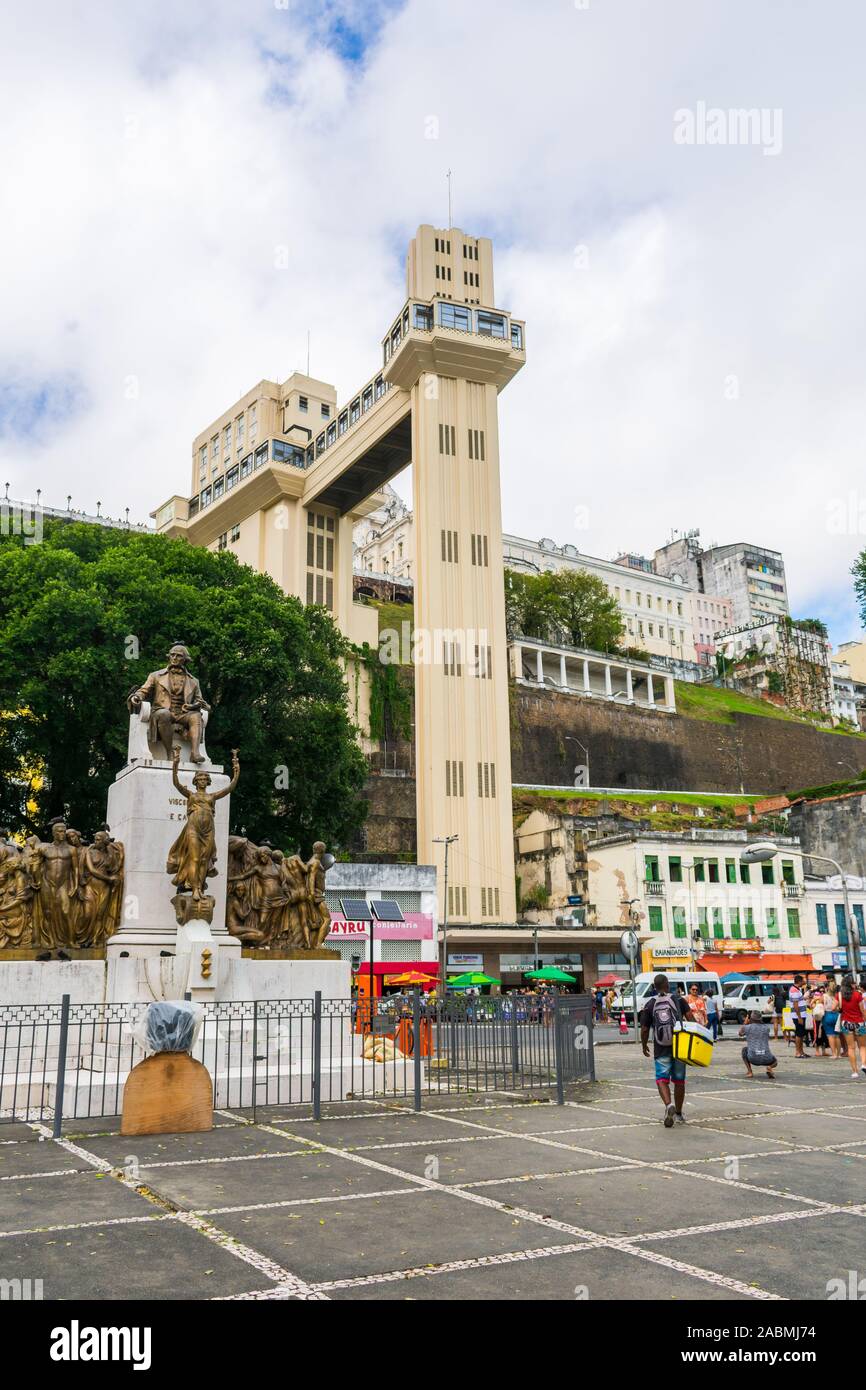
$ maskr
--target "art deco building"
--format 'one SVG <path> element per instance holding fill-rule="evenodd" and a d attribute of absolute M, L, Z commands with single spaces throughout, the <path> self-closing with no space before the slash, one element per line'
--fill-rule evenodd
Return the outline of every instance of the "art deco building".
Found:
<path fill-rule="evenodd" d="M 417 848 L 418 862 L 441 863 L 434 839 L 457 834 L 449 861 L 448 916 L 459 922 L 507 922 L 515 919 L 508 686 L 505 632 L 497 397 L 525 361 L 524 325 L 495 304 L 491 242 L 458 230 L 420 227 L 407 255 L 407 299 L 383 336 L 379 369 L 341 405 L 332 385 L 295 373 L 284 382 L 262 381 L 203 428 L 193 443 L 189 488 L 154 511 L 158 531 L 213 548 L 231 548 L 240 561 L 270 575 L 288 593 L 327 608 L 350 640 L 377 645 L 376 612 L 353 601 L 353 526 L 383 502 L 382 486 L 410 462 L 413 467 L 415 631 L 424 635 L 415 657 Z"/>

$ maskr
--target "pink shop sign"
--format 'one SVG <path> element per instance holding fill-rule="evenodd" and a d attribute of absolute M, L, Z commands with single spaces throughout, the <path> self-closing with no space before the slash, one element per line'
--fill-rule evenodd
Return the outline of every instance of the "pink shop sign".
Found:
<path fill-rule="evenodd" d="M 378 938 L 386 937 L 391 938 L 417 940 L 433 938 L 433 926 L 432 919 L 428 914 L 406 913 L 404 923 L 375 922 L 374 927 L 374 935 Z M 338 937 L 357 936 L 367 936 L 369 929 L 369 924 L 365 922 L 347 921 L 341 916 L 332 914 L 331 928 L 329 935 Z"/>

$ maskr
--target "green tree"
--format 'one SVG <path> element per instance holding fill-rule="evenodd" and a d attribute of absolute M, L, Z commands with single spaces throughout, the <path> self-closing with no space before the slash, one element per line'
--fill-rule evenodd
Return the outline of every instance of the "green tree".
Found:
<path fill-rule="evenodd" d="M 569 569 L 536 575 L 506 571 L 506 609 L 510 633 L 545 641 L 563 640 L 570 645 L 601 651 L 617 650 L 624 629 L 619 606 L 601 579 L 584 571 Z"/>
<path fill-rule="evenodd" d="M 232 829 L 289 848 L 306 849 L 319 835 L 337 848 L 361 824 L 366 809 L 361 794 L 366 768 L 347 710 L 343 660 L 349 648 L 326 612 L 286 596 L 269 578 L 239 564 L 230 553 L 215 553 L 183 542 L 87 525 L 47 522 L 43 542 L 26 546 L 18 536 L 0 541 L 0 813 L 14 828 L 42 833 L 50 816 L 61 814 L 85 834 L 105 819 L 107 788 L 125 761 L 127 730 L 126 696 L 153 669 L 163 665 L 170 644 L 182 640 L 191 649 L 193 670 L 214 710 L 207 731 L 208 753 L 215 762 L 229 765 L 231 747 L 239 748 L 243 774 L 232 800 Z"/>
<path fill-rule="evenodd" d="M 615 649 L 624 630 L 621 613 L 618 604 L 601 579 L 584 571 L 568 569 L 550 576 L 552 593 L 550 601 L 553 623 L 561 629 L 569 645 L 603 651 Z"/>
<path fill-rule="evenodd" d="M 548 641 L 553 621 L 553 594 L 551 582 L 554 576 L 546 573 L 537 575 L 505 570 L 506 620 L 509 634 Z"/>

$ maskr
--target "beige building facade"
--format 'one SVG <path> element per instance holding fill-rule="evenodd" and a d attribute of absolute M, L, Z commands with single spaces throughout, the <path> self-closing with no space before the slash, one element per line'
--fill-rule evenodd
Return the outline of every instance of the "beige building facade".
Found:
<path fill-rule="evenodd" d="M 834 660 L 847 666 L 851 679 L 860 684 L 866 684 L 866 640 L 852 641 L 843 643 L 833 655 Z"/>
<path fill-rule="evenodd" d="M 507 533 L 502 536 L 504 568 L 533 573 L 574 569 L 593 574 L 603 582 L 620 607 L 624 624 L 623 645 L 641 649 L 650 655 L 682 662 L 707 664 L 713 632 L 731 625 L 731 601 L 697 594 L 682 583 L 626 563 L 607 561 L 582 553 L 572 544 L 559 545 L 547 537 L 537 542 Z M 393 578 L 411 577 L 414 546 L 414 516 L 405 506 L 391 514 L 383 510 L 376 524 L 365 522 L 356 527 L 356 569 L 360 572 L 383 574 Z"/>
<path fill-rule="evenodd" d="M 342 407 L 330 384 L 296 373 L 280 383 L 264 380 L 212 421 L 193 441 L 190 493 L 170 498 L 153 512 L 158 531 L 215 549 L 231 549 L 239 560 L 270 576 L 288 593 L 328 609 L 350 640 L 378 646 L 377 613 L 353 600 L 353 532 L 359 521 L 384 505 L 384 485 L 411 462 L 413 468 L 415 629 L 424 639 L 415 648 L 417 852 L 419 862 L 443 863 L 437 840 L 456 834 L 449 858 L 448 913 L 454 922 L 514 922 L 515 916 L 508 683 L 505 632 L 497 397 L 525 361 L 524 325 L 494 304 L 492 244 L 458 229 L 419 228 L 407 255 L 407 300 L 383 339 L 381 367 Z"/>

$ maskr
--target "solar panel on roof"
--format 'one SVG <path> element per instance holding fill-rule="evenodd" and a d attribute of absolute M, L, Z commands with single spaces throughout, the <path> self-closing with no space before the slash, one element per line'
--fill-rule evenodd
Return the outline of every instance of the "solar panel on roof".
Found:
<path fill-rule="evenodd" d="M 405 918 L 399 904 L 392 900 L 379 899 L 370 901 L 370 907 L 377 921 L 386 922 L 404 922 Z"/>
<path fill-rule="evenodd" d="M 370 922 L 372 918 L 369 904 L 365 898 L 340 898 L 340 906 L 346 921 L 359 921 Z"/>

